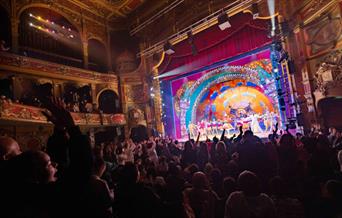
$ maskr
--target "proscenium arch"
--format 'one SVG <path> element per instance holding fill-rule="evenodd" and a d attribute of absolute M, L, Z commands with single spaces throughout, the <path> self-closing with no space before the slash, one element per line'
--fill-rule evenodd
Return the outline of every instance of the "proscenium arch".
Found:
<path fill-rule="evenodd" d="M 64 12 L 60 10 L 56 9 L 56 7 L 52 7 L 46 4 L 40 3 L 33 3 L 22 7 L 18 12 L 16 15 L 16 17 L 20 23 L 20 17 L 23 12 L 30 8 L 45 8 L 55 12 L 61 15 L 71 24 L 76 28 L 79 34 L 82 43 L 84 39 L 82 28 L 71 18 Z M 18 29 L 19 27 L 19 22 L 18 24 Z M 83 46 L 82 44 L 82 48 L 83 50 Z"/>

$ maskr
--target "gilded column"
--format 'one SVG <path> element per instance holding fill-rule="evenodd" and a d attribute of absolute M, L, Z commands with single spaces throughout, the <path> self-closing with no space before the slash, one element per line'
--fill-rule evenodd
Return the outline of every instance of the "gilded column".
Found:
<path fill-rule="evenodd" d="M 108 27 L 108 22 L 106 19 L 105 26 L 106 35 L 106 39 L 107 47 L 106 45 L 107 56 L 107 60 L 108 70 L 109 72 L 113 71 L 112 69 L 111 52 L 110 35 L 110 29 Z"/>
<path fill-rule="evenodd" d="M 11 31 L 12 51 L 16 53 L 19 51 L 19 29 L 18 31 L 19 22 L 18 18 L 16 16 L 12 16 L 11 19 Z"/>
<path fill-rule="evenodd" d="M 88 69 L 89 56 L 88 53 L 88 42 L 85 38 L 83 42 L 82 41 L 83 47 L 83 67 L 86 69 Z"/>
<path fill-rule="evenodd" d="M 97 100 L 96 89 L 96 84 L 92 84 L 94 83 L 90 84 L 91 88 L 91 93 L 93 106 L 95 104 L 97 104 Z"/>

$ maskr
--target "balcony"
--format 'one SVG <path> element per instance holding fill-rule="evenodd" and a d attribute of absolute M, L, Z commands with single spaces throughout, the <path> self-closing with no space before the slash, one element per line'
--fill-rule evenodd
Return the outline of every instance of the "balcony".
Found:
<path fill-rule="evenodd" d="M 35 107 L 14 103 L 9 100 L 1 99 L 0 102 L 0 121 L 6 121 L 23 122 L 35 124 L 49 124 L 46 118 L 42 113 L 42 108 Z M 76 113 L 70 112 L 73 118 L 76 125 L 80 125 L 93 126 L 95 127 L 100 126 L 120 126 L 126 124 L 126 120 L 124 114 L 114 114 L 92 113 Z"/>
<path fill-rule="evenodd" d="M 0 70 L 4 70 L 12 72 L 18 72 L 24 74 L 37 76 L 47 78 L 51 78 L 64 80 L 68 80 L 87 83 L 109 83 L 117 85 L 118 83 L 118 79 L 116 75 L 99 73 L 94 71 L 82 69 L 54 63 L 33 58 L 14 54 L 12 53 L 0 51 Z"/>

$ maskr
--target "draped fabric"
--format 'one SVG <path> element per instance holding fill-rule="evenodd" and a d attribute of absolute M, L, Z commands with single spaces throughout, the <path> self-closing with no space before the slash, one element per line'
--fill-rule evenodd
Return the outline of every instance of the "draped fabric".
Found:
<path fill-rule="evenodd" d="M 193 55 L 192 52 L 191 46 L 188 40 L 185 40 L 179 43 L 174 46 L 175 53 L 171 55 L 166 55 L 164 60 L 159 69 L 160 74 L 172 71 L 178 71 L 178 75 L 187 73 L 226 59 L 260 48 L 270 43 L 271 41 L 267 36 L 267 26 L 269 21 L 265 20 L 253 20 L 251 14 L 238 14 L 231 18 L 230 21 L 232 27 L 221 32 L 217 24 L 195 35 L 194 36 L 194 43 L 198 51 L 198 55 Z"/>

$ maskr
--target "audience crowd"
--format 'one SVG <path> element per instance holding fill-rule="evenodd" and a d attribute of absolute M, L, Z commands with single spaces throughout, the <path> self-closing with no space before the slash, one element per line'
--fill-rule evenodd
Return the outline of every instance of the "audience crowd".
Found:
<path fill-rule="evenodd" d="M 228 139 L 223 133 L 221 137 L 202 141 L 190 139 L 183 144 L 167 137 L 144 137 L 140 140 L 130 139 L 118 144 L 111 143 L 105 146 L 91 147 L 89 140 L 74 123 L 69 113 L 58 100 L 43 99 L 43 103 L 50 113 L 44 113 L 55 126 L 54 134 L 49 138 L 45 152 L 34 150 L 21 152 L 20 146 L 14 139 L 7 137 L 0 137 L 0 198 L 1 204 L 0 217 L 111 217 L 116 218 L 133 217 L 236 218 L 335 218 L 342 217 L 342 134 L 335 129 L 331 129 L 329 135 L 320 134 L 314 130 L 306 135 L 298 134 L 294 136 L 287 131 L 278 135 L 277 125 L 267 141 L 262 140 L 249 131 L 242 132 L 237 136 Z"/>

